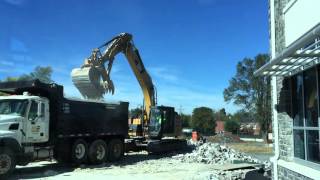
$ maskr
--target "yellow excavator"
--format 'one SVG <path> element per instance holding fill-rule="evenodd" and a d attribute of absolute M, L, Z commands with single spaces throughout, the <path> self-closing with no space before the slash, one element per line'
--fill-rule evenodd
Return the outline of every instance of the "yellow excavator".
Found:
<path fill-rule="evenodd" d="M 88 99 L 101 99 L 105 93 L 110 93 L 114 94 L 115 89 L 113 82 L 110 77 L 113 64 L 116 55 L 121 52 L 125 55 L 132 70 L 139 83 L 143 93 L 144 97 L 144 105 L 145 109 L 144 118 L 144 124 L 148 123 L 150 111 L 152 107 L 156 106 L 156 94 L 154 85 L 150 76 L 146 70 L 140 56 L 139 52 L 135 46 L 132 40 L 132 35 L 128 33 L 122 33 L 115 37 L 98 48 L 93 49 L 92 53 L 89 57 L 85 59 L 84 63 L 81 68 L 77 68 L 73 70 L 71 74 L 73 83 L 84 97 Z M 106 48 L 102 54 L 101 50 L 102 48 Z M 107 68 L 104 67 L 107 62 Z"/>
<path fill-rule="evenodd" d="M 117 54 L 122 53 L 124 54 L 139 83 L 143 93 L 144 99 L 144 111 L 140 122 L 143 128 L 142 138 L 146 140 L 139 144 L 146 147 L 151 151 L 168 151 L 180 148 L 186 144 L 185 140 L 175 138 L 181 134 L 181 122 L 180 118 L 173 107 L 163 106 L 157 106 L 157 99 L 155 87 L 149 74 L 145 68 L 138 50 L 135 46 L 132 39 L 132 35 L 128 33 L 121 33 L 98 48 L 93 49 L 92 53 L 89 57 L 85 59 L 84 64 L 79 68 L 73 69 L 71 74 L 73 83 L 84 97 L 88 99 L 101 99 L 105 93 L 114 93 L 115 89 L 113 82 L 110 77 L 113 63 Z M 106 63 L 108 67 L 104 67 Z"/>

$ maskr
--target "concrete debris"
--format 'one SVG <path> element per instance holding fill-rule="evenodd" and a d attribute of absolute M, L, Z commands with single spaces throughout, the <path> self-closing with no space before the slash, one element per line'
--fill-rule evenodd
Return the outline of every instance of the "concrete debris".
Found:
<path fill-rule="evenodd" d="M 174 157 L 174 158 L 179 159 L 184 162 L 196 162 L 210 164 L 219 164 L 232 163 L 236 161 L 246 162 L 253 163 L 262 163 L 256 159 L 243 153 L 238 152 L 225 146 L 222 146 L 218 144 L 212 143 L 205 143 L 201 145 L 196 147 L 196 148 L 193 152 L 185 154 L 181 154 Z"/>
<path fill-rule="evenodd" d="M 206 179 L 231 179 L 229 180 L 238 179 L 244 179 L 247 173 L 253 170 L 262 168 L 263 171 L 268 171 L 271 165 L 269 161 L 263 162 L 244 153 L 238 152 L 231 148 L 214 143 L 208 142 L 206 143 L 189 141 L 188 144 L 196 147 L 191 153 L 183 154 L 179 154 L 173 157 L 173 159 L 180 160 L 181 162 L 192 163 L 197 163 L 212 164 L 211 168 L 215 169 L 210 174 Z M 248 165 L 252 163 L 252 168 L 241 168 L 241 165 Z M 240 168 L 232 168 L 228 169 L 227 166 L 236 167 L 238 164 Z M 215 168 L 213 167 L 227 167 L 225 168 Z"/>
<path fill-rule="evenodd" d="M 263 164 L 265 169 L 270 167 L 270 162 L 266 161 L 267 162 L 262 162 L 259 160 L 248 155 L 247 154 L 236 151 L 234 149 L 214 143 L 208 142 L 207 143 L 195 142 L 190 141 L 189 144 L 196 146 L 195 150 L 194 150 L 190 153 L 184 154 L 180 154 L 173 157 L 175 159 L 177 159 L 183 162 L 195 162 L 209 164 L 216 164 L 239 163 L 243 162 L 244 163 L 248 163 Z"/>

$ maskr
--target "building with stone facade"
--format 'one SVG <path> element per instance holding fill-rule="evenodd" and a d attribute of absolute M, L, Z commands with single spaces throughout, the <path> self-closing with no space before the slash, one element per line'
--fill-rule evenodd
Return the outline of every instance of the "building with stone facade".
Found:
<path fill-rule="evenodd" d="M 272 78 L 272 124 L 275 156 L 271 158 L 272 164 L 272 175 L 273 179 L 320 179 L 320 145 L 319 141 L 320 133 L 320 42 L 320 0 L 269 0 L 270 48 L 271 60 L 265 65 L 254 73 L 258 76 L 271 76 Z"/>

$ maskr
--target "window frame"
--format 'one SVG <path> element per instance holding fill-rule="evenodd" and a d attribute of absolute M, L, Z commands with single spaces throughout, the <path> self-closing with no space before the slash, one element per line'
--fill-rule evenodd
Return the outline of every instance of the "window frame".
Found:
<path fill-rule="evenodd" d="M 39 103 L 37 101 L 33 100 L 31 100 L 30 103 L 30 107 L 28 113 L 27 118 L 29 121 L 33 121 L 36 119 L 30 119 L 30 113 L 32 109 L 31 109 L 33 104 L 36 103 L 37 107 L 36 105 L 37 109 L 36 113 L 38 113 L 38 111 Z"/>
<path fill-rule="evenodd" d="M 319 103 L 320 103 L 319 97 L 320 93 L 319 84 L 320 76 L 319 78 L 320 72 L 320 65 L 317 65 L 304 71 L 300 73 L 296 74 L 290 78 L 291 99 L 291 105 L 292 125 L 292 136 L 293 144 L 292 142 L 293 154 L 293 160 L 298 163 L 309 167 L 318 170 L 320 170 L 320 161 L 319 163 L 308 160 L 307 135 L 307 131 L 310 130 L 317 130 L 319 135 L 319 142 L 320 140 L 320 107 Z M 316 77 L 317 99 L 318 123 L 318 127 L 312 127 L 306 126 L 305 107 L 305 84 L 304 79 L 305 71 L 309 70 L 311 69 L 315 69 L 316 73 Z M 293 87 L 293 77 L 297 76 L 301 74 L 303 79 L 302 84 L 302 90 L 303 112 L 303 126 L 296 126 L 294 125 L 293 114 L 293 104 L 294 104 L 292 95 L 294 90 Z M 304 138 L 304 159 L 299 158 L 295 156 L 295 140 L 293 132 L 295 130 L 303 130 Z M 319 144 L 319 151 L 320 149 L 320 142 Z"/>

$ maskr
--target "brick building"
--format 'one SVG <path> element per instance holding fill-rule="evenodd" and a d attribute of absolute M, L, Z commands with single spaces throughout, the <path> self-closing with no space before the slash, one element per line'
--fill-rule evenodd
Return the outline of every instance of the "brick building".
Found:
<path fill-rule="evenodd" d="M 272 106 L 273 122 L 272 124 L 275 156 L 271 158 L 273 166 L 272 173 L 273 179 L 320 179 L 320 145 L 319 140 L 320 128 L 320 104 L 319 100 L 320 90 L 320 12 L 320 0 L 269 0 L 270 47 L 271 55 L 271 61 L 254 73 L 258 75 L 272 76 Z"/>
<path fill-rule="evenodd" d="M 216 120 L 215 133 L 225 132 L 223 131 L 225 131 L 224 124 L 226 122 L 219 120 L 217 122 Z"/>

